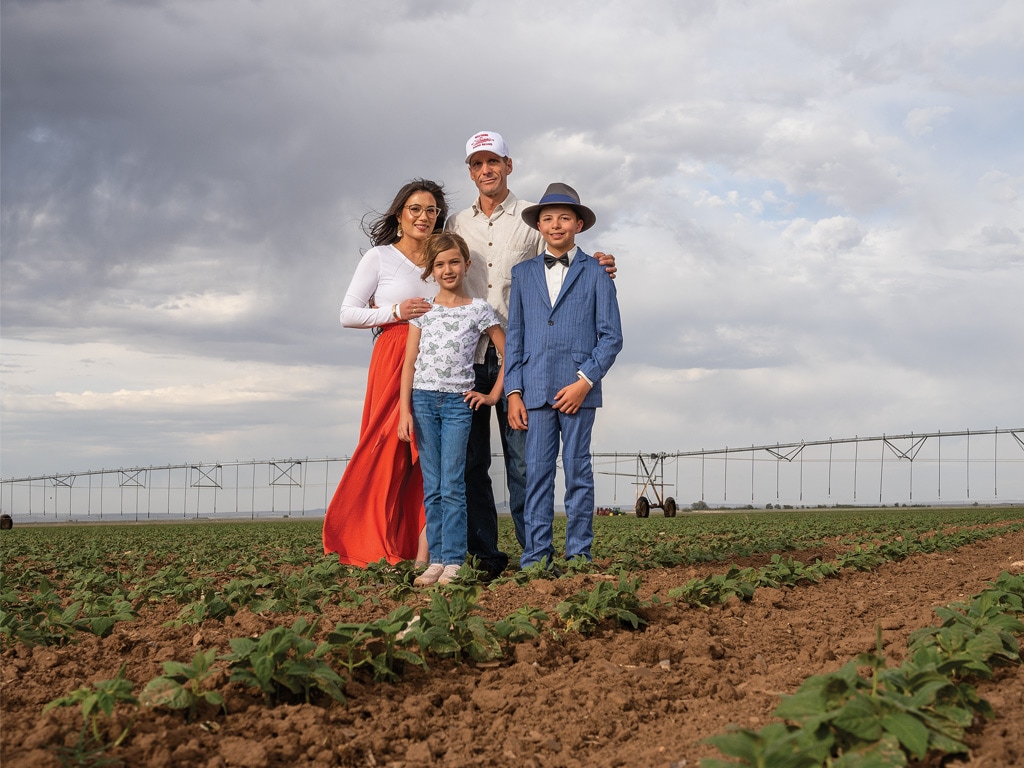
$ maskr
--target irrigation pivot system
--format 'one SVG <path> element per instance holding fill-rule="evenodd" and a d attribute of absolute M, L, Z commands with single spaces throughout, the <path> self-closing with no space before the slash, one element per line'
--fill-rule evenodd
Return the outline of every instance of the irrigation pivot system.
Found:
<path fill-rule="evenodd" d="M 594 453 L 599 472 L 610 477 L 631 477 L 635 492 L 633 503 L 636 517 L 648 517 L 651 509 L 662 509 L 665 517 L 676 516 L 681 491 L 688 493 L 701 505 L 735 506 L 742 501 L 748 507 L 768 500 L 782 506 L 838 504 L 935 503 L 1019 501 L 1024 498 L 1024 428 L 862 436 L 675 452 L 635 453 L 635 473 L 619 472 L 622 453 Z M 667 480 L 670 465 L 675 466 L 675 481 Z M 915 464 L 919 471 L 915 482 Z"/>
<path fill-rule="evenodd" d="M 668 518 L 685 509 L 952 503 L 1008 503 L 1024 501 L 1024 428 L 882 435 L 673 452 L 593 453 L 597 504 L 603 510 L 620 514 L 620 485 L 629 486 L 628 503 L 637 517 L 644 518 L 657 508 Z M 322 516 L 349 459 L 309 457 L 106 469 L 2 479 L 0 511 L 6 522 L 124 521 L 139 522 L 179 519 L 290 517 Z M 494 474 L 495 490 L 500 506 L 508 498 L 503 476 Z M 497 473 L 503 469 L 500 460 L 492 465 Z"/>

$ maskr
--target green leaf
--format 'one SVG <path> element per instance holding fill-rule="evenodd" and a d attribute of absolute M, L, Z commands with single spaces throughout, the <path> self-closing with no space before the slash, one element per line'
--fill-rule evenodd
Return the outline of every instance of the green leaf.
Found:
<path fill-rule="evenodd" d="M 930 747 L 937 751 L 952 755 L 961 754 L 968 752 L 968 748 L 962 741 L 933 730 L 930 734 Z"/>
<path fill-rule="evenodd" d="M 206 700 L 210 704 L 221 707 L 224 707 L 225 701 L 222 695 L 216 691 L 207 691 L 202 694 L 202 698 Z"/>
<path fill-rule="evenodd" d="M 194 675 L 195 671 L 192 666 L 175 661 L 164 661 L 162 664 L 165 674 L 170 677 L 179 677 L 187 679 L 191 679 Z"/>
<path fill-rule="evenodd" d="M 165 707 L 178 710 L 191 708 L 194 703 L 194 698 L 191 693 L 178 682 L 168 677 L 158 677 L 151 680 L 144 689 L 141 696 L 141 701 L 144 706 L 151 707 Z"/>
<path fill-rule="evenodd" d="M 898 740 L 894 736 L 886 735 L 879 740 L 865 745 L 860 745 L 848 751 L 831 763 L 832 768 L 901 768 L 907 764 L 907 760 Z"/>
<path fill-rule="evenodd" d="M 66 625 L 71 624 L 81 611 L 82 601 L 77 601 L 70 604 L 61 614 L 60 619 L 60 623 Z"/>
<path fill-rule="evenodd" d="M 844 730 L 863 740 L 870 741 L 878 740 L 883 733 L 881 715 L 877 702 L 862 695 L 857 695 L 849 700 L 839 713 L 833 720 L 835 726 Z"/>
<path fill-rule="evenodd" d="M 966 643 L 966 651 L 979 656 L 983 659 L 994 656 L 999 656 L 1012 659 L 1019 655 L 1019 649 L 1007 648 L 1002 639 L 997 632 L 989 629 L 980 633 Z"/>
<path fill-rule="evenodd" d="M 229 644 L 234 653 L 225 657 L 225 660 L 233 660 L 234 657 L 243 658 L 249 655 L 256 647 L 256 643 L 253 639 L 246 637 L 234 638 L 229 640 Z"/>
<path fill-rule="evenodd" d="M 744 729 L 740 729 L 708 737 L 705 741 L 719 749 L 723 754 L 739 758 L 749 765 L 758 765 L 758 759 L 763 751 L 763 740 L 761 735 L 755 732 Z"/>
<path fill-rule="evenodd" d="M 265 690 L 269 689 L 270 682 L 273 678 L 277 665 L 273 656 L 269 655 L 261 655 L 254 660 L 252 667 L 254 675 L 260 682 L 260 687 Z"/>
<path fill-rule="evenodd" d="M 792 731 L 782 723 L 772 723 L 758 732 L 741 729 L 709 737 L 705 741 L 715 746 L 724 754 L 740 759 L 740 763 L 711 760 L 702 760 L 701 768 L 748 766 L 752 768 L 815 768 L 822 765 L 829 753 L 831 739 L 826 735 L 819 739 L 818 735 L 797 729 Z"/>
<path fill-rule="evenodd" d="M 910 681 L 914 685 L 913 691 L 909 699 L 909 703 L 910 707 L 919 709 L 936 701 L 938 694 L 952 686 L 947 678 L 938 675 L 939 679 L 932 679 L 920 685 L 918 680 Z"/>
<path fill-rule="evenodd" d="M 811 678 L 794 694 L 784 696 L 774 712 L 778 717 L 789 720 L 800 721 L 808 717 L 821 714 L 825 708 L 825 698 L 821 689 L 815 686 L 809 688 L 806 684 L 812 680 L 817 681 L 821 678 Z"/>
<path fill-rule="evenodd" d="M 94 634 L 100 637 L 104 637 L 109 634 L 116 622 L 114 618 L 110 617 L 94 617 L 88 620 L 88 626 L 90 631 Z"/>
<path fill-rule="evenodd" d="M 923 759 L 927 752 L 929 740 L 929 730 L 920 720 L 907 713 L 890 713 L 882 717 L 882 726 L 886 732 L 891 734 L 897 738 L 902 746 L 916 758 Z"/>

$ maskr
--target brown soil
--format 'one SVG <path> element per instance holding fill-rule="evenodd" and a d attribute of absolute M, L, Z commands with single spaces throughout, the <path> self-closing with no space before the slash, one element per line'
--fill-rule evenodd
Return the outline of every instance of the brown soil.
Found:
<path fill-rule="evenodd" d="M 760 589 L 752 601 L 708 609 L 662 604 L 650 609 L 646 632 L 607 628 L 590 637 L 547 632 L 539 639 L 517 645 L 513 658 L 487 665 L 434 662 L 428 672 L 414 671 L 397 684 L 348 683 L 348 702 L 270 707 L 222 674 L 217 687 L 228 699 L 228 715 L 211 711 L 189 724 L 182 714 L 142 709 L 125 744 L 108 754 L 129 766 L 202 766 L 206 768 L 285 766 L 696 766 L 701 757 L 718 754 L 701 740 L 735 725 L 757 729 L 770 722 L 779 694 L 792 692 L 810 675 L 832 671 L 861 652 L 874 650 L 879 625 L 887 658 L 901 662 L 910 631 L 937 623 L 933 608 L 979 593 L 999 572 L 1024 559 L 1024 535 L 1017 532 L 944 554 L 920 555 L 864 573 L 851 572 L 822 583 L 791 590 Z M 93 637 L 65 648 L 15 646 L 2 655 L 2 764 L 7 768 L 60 766 L 54 747 L 77 743 L 82 722 L 78 706 L 42 712 L 44 704 L 83 685 L 114 677 L 124 661 L 137 690 L 162 672 L 161 660 L 190 661 L 197 648 L 216 647 L 226 653 L 230 638 L 258 635 L 297 616 L 240 614 L 225 621 L 174 629 L 163 625 L 177 614 L 177 605 L 151 610 L 102 639 Z M 981 681 L 978 691 L 993 704 L 998 717 L 969 734 L 970 757 L 945 760 L 945 765 L 1006 766 L 1024 763 L 1024 669 L 1019 665 L 998 670 L 994 681 Z M 518 585 L 506 582 L 484 592 L 480 601 L 486 617 L 497 621 L 525 604 L 548 610 L 580 589 L 592 589 L 598 576 L 590 575 Z M 726 570 L 720 565 L 643 572 L 643 594 L 667 600 L 668 591 L 692 578 Z M 396 606 L 382 599 L 380 605 L 364 604 L 360 614 L 336 607 L 325 611 L 322 627 L 385 615 Z M 835 553 L 787 553 L 804 562 Z"/>

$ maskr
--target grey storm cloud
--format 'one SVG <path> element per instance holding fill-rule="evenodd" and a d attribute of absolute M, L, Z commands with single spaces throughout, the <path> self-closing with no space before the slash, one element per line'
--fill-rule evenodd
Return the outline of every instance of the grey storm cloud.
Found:
<path fill-rule="evenodd" d="M 535 199 L 551 180 L 569 181 L 599 214 L 583 246 L 616 254 L 626 346 L 608 382 L 599 449 L 648 450 L 887 431 L 1004 426 L 1024 415 L 1017 403 L 1024 332 L 1014 309 L 1024 291 L 1024 169 L 1019 148 L 1024 12 L 1017 3 L 895 2 L 622 2 L 424 3 L 79 0 L 5 0 L 2 9 L 0 232 L 4 476 L 207 457 L 345 454 L 355 443 L 370 337 L 338 325 L 337 309 L 366 239 L 360 227 L 411 177 L 441 179 L 456 209 L 474 199 L 462 152 L 466 137 L 481 129 L 499 130 L 511 144 L 515 165 L 509 184 L 520 197 Z"/>

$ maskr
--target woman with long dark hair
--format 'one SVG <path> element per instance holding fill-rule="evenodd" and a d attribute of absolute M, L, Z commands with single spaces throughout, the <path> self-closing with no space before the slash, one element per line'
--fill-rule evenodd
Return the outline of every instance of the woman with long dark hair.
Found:
<path fill-rule="evenodd" d="M 409 319 L 422 316 L 431 307 L 427 299 L 437 292 L 437 285 L 422 282 L 422 247 L 428 236 L 443 229 L 448 210 L 442 186 L 430 180 L 416 179 L 401 187 L 389 208 L 366 228 L 373 245 L 361 258 L 339 311 L 342 325 L 351 328 L 373 328 L 377 334 L 371 358 L 359 440 L 326 513 L 323 529 L 324 553 L 336 552 L 342 562 L 362 567 L 383 558 L 390 563 L 411 559 L 426 565 L 427 552 L 424 528 L 423 483 L 415 444 L 398 440 L 399 396 Z"/>

